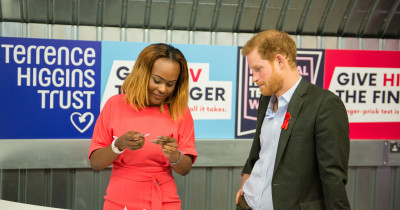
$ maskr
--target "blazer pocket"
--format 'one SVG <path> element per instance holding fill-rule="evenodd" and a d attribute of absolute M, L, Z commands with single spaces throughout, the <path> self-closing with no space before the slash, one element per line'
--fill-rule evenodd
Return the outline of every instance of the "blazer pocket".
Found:
<path fill-rule="evenodd" d="M 325 209 L 323 203 L 323 201 L 321 200 L 316 200 L 312 201 L 304 202 L 300 203 L 300 209 L 303 210 L 323 210 Z"/>

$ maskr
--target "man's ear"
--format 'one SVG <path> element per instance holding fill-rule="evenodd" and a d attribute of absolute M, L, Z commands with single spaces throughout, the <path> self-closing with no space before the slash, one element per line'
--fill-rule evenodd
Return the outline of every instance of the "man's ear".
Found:
<path fill-rule="evenodd" d="M 278 63 L 279 67 L 282 69 L 287 65 L 288 65 L 286 58 L 282 55 L 280 54 L 276 54 L 275 58 Z"/>

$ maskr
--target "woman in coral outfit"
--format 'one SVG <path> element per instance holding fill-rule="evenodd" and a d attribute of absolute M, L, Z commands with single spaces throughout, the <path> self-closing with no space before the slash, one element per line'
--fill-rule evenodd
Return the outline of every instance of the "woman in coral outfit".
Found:
<path fill-rule="evenodd" d="M 187 62 L 184 56 L 178 49 L 166 44 L 152 44 L 144 49 L 139 55 L 133 69 L 124 82 L 121 88 L 122 94 L 111 97 L 104 106 L 97 120 L 89 150 L 89 156 L 91 167 L 95 170 L 101 170 L 113 164 L 112 173 L 105 197 L 104 210 L 135 210 L 139 209 L 166 210 L 174 210 L 182 208 L 171 169 L 181 175 L 185 175 L 189 173 L 197 155 L 195 148 L 194 129 L 193 119 L 188 108 L 188 86 L 189 82 Z"/>

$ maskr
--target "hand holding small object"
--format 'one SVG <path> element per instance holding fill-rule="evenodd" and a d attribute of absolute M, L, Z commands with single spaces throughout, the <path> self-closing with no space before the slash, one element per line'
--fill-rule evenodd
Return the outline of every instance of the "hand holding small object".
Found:
<path fill-rule="evenodd" d="M 177 141 L 174 137 L 173 139 L 173 134 L 168 135 L 170 136 L 159 136 L 157 140 L 151 140 L 152 143 L 160 145 L 162 149 L 161 149 L 164 154 L 168 159 L 171 164 L 172 165 L 177 164 L 180 160 L 182 156 L 181 151 L 177 149 L 178 147 Z"/>
<path fill-rule="evenodd" d="M 144 134 L 137 132 L 133 131 L 129 131 L 116 139 L 115 142 L 115 146 L 121 151 L 128 149 L 132 151 L 139 149 L 143 147 L 145 141 L 145 137 L 149 135 L 149 134 L 144 135 Z"/>

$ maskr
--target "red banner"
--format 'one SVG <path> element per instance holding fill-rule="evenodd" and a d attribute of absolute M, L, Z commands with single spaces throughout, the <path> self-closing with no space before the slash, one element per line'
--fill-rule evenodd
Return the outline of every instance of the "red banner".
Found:
<path fill-rule="evenodd" d="M 324 88 L 330 90 L 340 97 L 345 104 L 349 118 L 350 126 L 350 139 L 376 139 L 380 140 L 395 139 L 400 139 L 400 95 L 400 51 L 394 51 L 339 50 L 338 50 L 325 50 L 325 63 Z"/>

